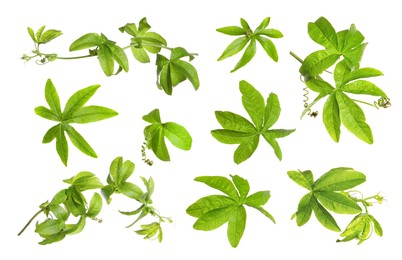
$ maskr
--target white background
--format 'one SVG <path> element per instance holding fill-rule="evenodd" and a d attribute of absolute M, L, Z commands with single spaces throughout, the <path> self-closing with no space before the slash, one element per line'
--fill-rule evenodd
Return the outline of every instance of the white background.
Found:
<path fill-rule="evenodd" d="M 1 170 L 0 259 L 90 259 L 146 258 L 189 259 L 240 259 L 260 256 L 269 259 L 288 259 L 295 256 L 303 259 L 378 258 L 383 257 L 400 258 L 400 221 L 402 192 L 400 188 L 400 120 L 401 110 L 400 67 L 401 17 L 396 1 L 165 1 L 14 1 L 2 2 L 0 12 L 2 62 L 0 103 L 2 114 L 0 142 Z M 307 23 L 316 19 L 324 15 L 338 31 L 349 28 L 352 22 L 365 35 L 368 46 L 361 65 L 381 69 L 386 76 L 373 79 L 391 98 L 392 108 L 377 110 L 367 106 L 363 107 L 374 135 L 374 145 L 369 145 L 359 140 L 343 128 L 339 145 L 334 143 L 325 130 L 321 117 L 299 119 L 302 109 L 303 84 L 299 81 L 298 62 L 288 54 L 291 49 L 302 57 L 319 48 L 307 35 Z M 117 209 L 131 210 L 139 206 L 132 201 L 116 198 L 101 211 L 102 224 L 89 221 L 81 234 L 67 237 L 63 242 L 39 247 L 40 238 L 31 225 L 20 238 L 16 234 L 38 209 L 39 204 L 51 198 L 59 190 L 67 186 L 61 181 L 85 170 L 95 173 L 105 182 L 110 163 L 117 155 L 136 162 L 136 170 L 130 181 L 141 184 L 139 176 L 152 176 L 156 183 L 154 205 L 164 215 L 171 216 L 175 222 L 164 226 L 164 240 L 161 245 L 155 241 L 145 241 L 131 230 L 123 228 L 133 219 L 119 214 Z M 43 25 L 63 31 L 64 35 L 43 47 L 43 51 L 68 55 L 68 45 L 82 34 L 100 31 L 123 46 L 129 44 L 129 36 L 122 34 L 116 29 L 128 22 L 136 22 L 146 16 L 153 29 L 166 38 L 170 47 L 183 46 L 189 51 L 200 53 L 193 63 L 198 70 L 201 83 L 200 89 L 195 92 L 189 82 L 179 85 L 169 97 L 156 88 L 154 59 L 145 66 L 135 61 L 129 51 L 130 71 L 108 79 L 102 72 L 96 58 L 76 61 L 58 61 L 42 66 L 20 60 L 21 55 L 34 48 L 26 29 L 27 25 L 35 29 Z M 358 246 L 355 241 L 347 243 L 334 243 L 340 235 L 322 227 L 314 217 L 301 229 L 289 218 L 296 210 L 299 199 L 307 192 L 287 178 L 287 170 L 312 170 L 317 178 L 332 167 L 350 166 L 366 174 L 368 181 L 358 188 L 367 196 L 382 191 L 387 201 L 370 209 L 383 226 L 384 235 L 381 239 L 374 234 L 371 239 Z M 232 158 L 236 147 L 219 143 L 210 134 L 210 130 L 220 127 L 214 116 L 214 110 L 227 110 L 247 116 L 242 106 L 238 83 L 242 78 L 252 83 L 266 98 L 271 91 L 278 94 L 283 110 L 275 128 L 297 128 L 296 132 L 280 141 L 284 160 L 278 161 L 269 145 L 262 139 L 255 155 L 240 165 L 235 165 Z M 251 192 L 270 189 L 272 197 L 265 207 L 277 220 L 276 226 L 258 212 L 249 208 L 247 227 L 238 249 L 231 249 L 226 237 L 226 226 L 209 233 L 191 229 L 195 219 L 185 214 L 185 209 L 199 198 L 216 192 L 205 185 L 192 181 L 197 176 L 238 174 L 250 180 Z M 103 85 L 88 103 L 110 107 L 119 112 L 119 116 L 104 121 L 75 127 L 97 151 L 98 159 L 87 157 L 70 144 L 68 168 L 64 167 L 57 155 L 54 144 L 41 144 L 42 136 L 53 123 L 34 115 L 35 106 L 45 105 L 44 86 L 48 78 L 52 79 L 58 91 L 63 106 L 69 96 L 78 90 L 93 84 Z M 274 40 L 279 52 L 279 63 L 273 63 L 260 46 L 254 59 L 238 72 L 229 74 L 241 55 L 219 62 L 215 61 L 233 38 L 215 32 L 216 28 L 239 24 L 239 18 L 244 17 L 254 29 L 267 16 L 271 17 L 270 27 L 281 30 L 285 38 Z M 172 162 L 166 163 L 156 160 L 152 168 L 142 163 L 140 149 L 146 124 L 140 117 L 158 107 L 163 121 L 174 121 L 186 127 L 193 137 L 193 147 L 188 153 L 169 146 Z M 352 216 L 333 214 L 343 230 Z M 315 107 L 321 112 L 323 102 Z"/>

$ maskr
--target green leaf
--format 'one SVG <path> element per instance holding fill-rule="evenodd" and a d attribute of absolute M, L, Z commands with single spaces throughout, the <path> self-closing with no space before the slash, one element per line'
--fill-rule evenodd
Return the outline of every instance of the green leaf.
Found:
<path fill-rule="evenodd" d="M 87 155 L 92 157 L 97 158 L 97 154 L 96 153 L 93 149 L 79 133 L 72 127 L 66 124 L 64 127 L 70 139 L 74 146 L 75 146 L 82 152 Z"/>
<path fill-rule="evenodd" d="M 151 27 L 148 23 L 146 17 L 145 17 L 140 20 L 138 29 L 139 33 L 144 33 L 150 29 Z"/>
<path fill-rule="evenodd" d="M 234 36 L 241 35 L 245 35 L 246 31 L 242 28 L 237 26 L 226 26 L 228 27 L 224 27 L 216 29 L 216 31 L 217 31 L 224 34 Z"/>
<path fill-rule="evenodd" d="M 106 76 L 110 76 L 113 74 L 114 70 L 114 57 L 112 52 L 109 46 L 105 44 L 103 44 L 99 46 L 98 53 L 98 59 L 101 67 Z"/>
<path fill-rule="evenodd" d="M 366 176 L 362 173 L 354 170 L 351 168 L 347 168 L 341 167 L 332 169 L 323 175 L 315 182 L 314 187 L 314 191 L 340 191 L 350 189 L 366 181 Z"/>
<path fill-rule="evenodd" d="M 264 29 L 269 25 L 270 21 L 270 17 L 266 17 L 256 29 L 256 31 L 259 30 Z"/>
<path fill-rule="evenodd" d="M 173 62 L 170 62 L 168 66 L 169 66 L 170 74 L 170 78 L 172 82 L 172 86 L 175 86 L 186 80 L 186 76 L 181 72 L 181 68 L 180 70 Z"/>
<path fill-rule="evenodd" d="M 32 40 L 36 43 L 37 43 L 37 38 L 36 40 L 35 34 L 32 28 L 28 27 L 27 28 L 28 34 L 29 34 Z"/>
<path fill-rule="evenodd" d="M 315 215 L 318 221 L 325 227 L 331 230 L 336 232 L 340 232 L 341 231 L 335 220 L 329 212 L 320 204 L 315 200 L 314 199 L 313 210 Z"/>
<path fill-rule="evenodd" d="M 141 39 L 142 39 L 144 43 L 148 43 L 148 42 L 161 45 L 162 46 L 166 46 L 167 44 L 166 40 L 160 35 L 158 33 L 152 32 L 147 32 L 143 34 L 142 33 Z M 144 45 L 143 48 L 150 52 L 154 54 L 159 53 L 161 49 L 161 47 L 152 46 L 148 45 Z"/>
<path fill-rule="evenodd" d="M 135 169 L 135 164 L 132 162 L 128 160 L 126 160 L 120 167 L 116 176 L 115 182 L 118 187 L 121 183 L 127 182 L 126 181 L 133 173 Z"/>
<path fill-rule="evenodd" d="M 344 46 L 343 50 L 349 50 L 362 44 L 365 38 L 364 37 L 356 28 L 354 24 L 352 24 L 346 34 L 345 37 L 343 46 Z"/>
<path fill-rule="evenodd" d="M 265 205 L 268 201 L 270 197 L 270 191 L 261 191 L 254 193 L 247 197 L 244 203 L 249 206 L 254 207 Z"/>
<path fill-rule="evenodd" d="M 276 62 L 278 61 L 278 54 L 275 46 L 271 40 L 267 38 L 258 36 L 256 37 L 259 42 L 265 51 L 268 55 L 270 57 Z"/>
<path fill-rule="evenodd" d="M 313 188 L 314 183 L 313 174 L 310 170 L 306 170 L 308 171 L 288 171 L 287 173 L 289 177 L 290 178 L 295 182 L 301 186 L 311 191 Z"/>
<path fill-rule="evenodd" d="M 91 218 L 95 218 L 100 212 L 102 208 L 102 199 L 100 195 L 99 194 L 95 192 L 90 202 L 89 207 L 87 212 L 87 216 Z"/>
<path fill-rule="evenodd" d="M 230 205 L 230 206 L 222 208 L 220 208 L 209 211 L 203 215 L 194 223 L 193 228 L 197 230 L 209 231 L 218 228 L 224 224 L 229 221 L 230 218 L 234 215 L 235 215 L 239 207 L 238 205 Z"/>
<path fill-rule="evenodd" d="M 51 29 L 46 31 L 45 31 L 38 40 L 38 43 L 44 44 L 49 42 L 54 39 L 62 35 L 62 32 L 58 30 Z"/>
<path fill-rule="evenodd" d="M 152 138 L 152 150 L 159 159 L 163 161 L 170 161 L 170 157 L 168 152 L 164 138 L 164 130 L 163 128 L 159 128 L 155 133 Z"/>
<path fill-rule="evenodd" d="M 48 79 L 46 83 L 45 90 L 45 98 L 51 110 L 59 117 L 62 115 L 60 106 L 60 102 L 58 94 L 51 80 L 52 79 Z"/>
<path fill-rule="evenodd" d="M 322 94 L 326 95 L 331 93 L 335 90 L 330 84 L 325 81 L 319 79 L 311 78 L 311 79 L 305 82 L 306 86 L 310 89 L 321 94 Z"/>
<path fill-rule="evenodd" d="M 314 195 L 320 202 L 325 208 L 339 214 L 356 214 L 361 212 L 362 210 L 358 204 L 353 200 L 339 193 L 331 191 L 315 191 Z"/>
<path fill-rule="evenodd" d="M 240 37 L 231 42 L 226 48 L 222 54 L 218 59 L 218 61 L 220 61 L 227 58 L 232 56 L 240 52 L 247 44 L 249 40 L 249 38 L 245 36 L 241 37 Z"/>
<path fill-rule="evenodd" d="M 41 26 L 43 27 L 40 27 L 37 31 L 35 35 L 35 37 L 37 41 L 38 44 L 39 42 L 39 40 L 42 35 L 43 32 L 45 28 L 45 26 Z"/>
<path fill-rule="evenodd" d="M 148 114 L 142 117 L 143 120 L 147 122 L 152 124 L 157 123 L 161 123 L 160 113 L 159 109 L 154 109 Z"/>
<path fill-rule="evenodd" d="M 359 68 L 361 69 L 356 69 L 347 74 L 346 79 L 345 77 L 344 84 L 357 79 L 366 78 L 372 77 L 383 76 L 383 73 L 380 71 L 376 69 L 372 68 Z"/>
<path fill-rule="evenodd" d="M 201 182 L 206 184 L 207 185 L 224 193 L 233 199 L 237 201 L 238 201 L 239 197 L 239 195 L 235 188 L 233 184 L 228 178 L 220 176 L 201 176 L 195 178 L 195 181 Z"/>
<path fill-rule="evenodd" d="M 247 180 L 237 175 L 233 175 L 235 176 L 231 176 L 232 180 L 236 187 L 239 192 L 240 198 L 241 199 L 245 199 L 247 196 L 250 190 L 250 188 L 249 184 Z"/>
<path fill-rule="evenodd" d="M 164 135 L 168 138 L 170 142 L 178 148 L 185 150 L 189 150 L 191 149 L 192 139 L 190 135 L 186 129 L 182 126 L 172 122 L 168 122 L 163 124 L 163 131 Z"/>
<path fill-rule="evenodd" d="M 199 218 L 200 217 L 206 213 L 212 210 L 227 207 L 231 205 L 236 205 L 236 201 L 231 198 L 221 195 L 211 195 L 202 198 L 198 200 L 186 209 L 186 213 L 190 215 L 191 216 Z"/>
<path fill-rule="evenodd" d="M 310 22 L 308 25 L 308 33 L 311 39 L 321 45 L 327 48 L 328 49 L 333 49 L 337 50 L 338 48 L 338 40 L 337 35 L 335 30 L 329 22 L 329 21 L 324 18 L 325 17 L 321 17 L 318 19 L 313 23 Z"/>
<path fill-rule="evenodd" d="M 67 198 L 66 191 L 64 188 L 63 190 L 62 190 L 57 193 L 56 194 L 52 199 L 50 203 L 50 205 L 58 205 L 65 202 Z"/>
<path fill-rule="evenodd" d="M 107 177 L 111 177 L 113 181 L 114 182 L 107 182 L 110 184 L 114 183 L 116 186 L 120 184 L 118 181 L 120 179 L 119 177 L 119 173 L 120 175 L 123 164 L 123 158 L 121 157 L 116 157 L 112 162 L 109 169 L 109 176 Z"/>
<path fill-rule="evenodd" d="M 275 139 L 274 137 L 270 136 L 270 134 L 266 132 L 262 133 L 262 134 L 264 138 L 270 145 L 273 149 L 275 154 L 279 160 L 282 160 L 282 152 L 280 147 L 278 143 Z"/>
<path fill-rule="evenodd" d="M 299 70 L 299 71 L 302 75 L 308 79 L 313 78 L 317 76 L 330 67 L 339 59 L 340 55 L 341 54 L 334 53 L 324 50 L 320 50 L 315 52 L 314 52 L 307 56 Z"/>
<path fill-rule="evenodd" d="M 159 80 L 161 88 L 162 87 L 166 94 L 171 95 L 172 93 L 172 87 L 173 87 L 171 78 L 170 77 L 170 67 L 169 65 L 165 65 L 161 70 Z"/>
<path fill-rule="evenodd" d="M 192 56 L 186 49 L 185 49 L 181 47 L 177 47 L 172 49 L 170 57 L 171 61 L 175 61 L 181 59 L 179 58 L 188 57 L 186 56 L 190 57 L 190 61 Z"/>
<path fill-rule="evenodd" d="M 274 218 L 270 213 L 260 206 L 250 205 L 252 207 L 256 209 L 260 212 L 265 216 L 268 218 L 275 224 L 276 222 Z"/>
<path fill-rule="evenodd" d="M 252 123 L 243 117 L 234 113 L 225 111 L 215 111 L 215 114 L 216 118 L 222 127 L 228 130 L 243 132 L 250 133 L 256 133 L 256 130 Z"/>
<path fill-rule="evenodd" d="M 314 197 L 312 192 L 309 193 L 303 196 L 298 205 L 298 207 L 296 215 L 296 222 L 298 226 L 302 226 L 308 222 L 311 216 L 313 208 L 313 206 L 316 200 Z"/>
<path fill-rule="evenodd" d="M 220 129 L 222 130 L 215 130 L 211 131 L 212 136 L 217 140 L 222 143 L 229 144 L 239 144 L 245 142 L 256 134 L 252 133 L 247 133 L 230 130 Z"/>
<path fill-rule="evenodd" d="M 382 237 L 383 233 L 383 230 L 379 222 L 371 215 L 369 215 L 370 218 L 374 226 L 375 233 L 379 236 Z"/>
<path fill-rule="evenodd" d="M 335 142 L 339 142 L 340 134 L 340 127 L 341 123 L 340 114 L 338 103 L 336 97 L 336 93 L 332 93 L 329 97 L 326 102 L 323 109 L 323 121 L 328 133 Z"/>
<path fill-rule="evenodd" d="M 264 118 L 263 118 L 265 106 L 264 101 L 264 99 L 260 93 L 250 84 L 247 81 L 243 80 L 239 83 L 240 92 L 242 93 L 242 103 L 257 129 L 257 130 L 261 130 L 263 125 L 263 122 Z"/>
<path fill-rule="evenodd" d="M 263 30 L 259 30 L 254 33 L 258 35 L 263 35 L 267 36 L 271 38 L 282 38 L 283 36 L 283 35 L 279 30 L 273 29 L 261 29 Z"/>
<path fill-rule="evenodd" d="M 54 121 L 58 121 L 60 120 L 57 114 L 53 111 L 52 111 L 45 107 L 41 106 L 37 107 L 36 106 L 35 110 L 34 110 L 37 115 L 42 117 L 43 118 L 48 119 Z"/>
<path fill-rule="evenodd" d="M 243 55 L 239 61 L 231 72 L 232 73 L 236 71 L 244 66 L 251 61 L 254 56 L 256 52 L 256 43 L 255 39 L 251 38 L 250 43 L 246 49 Z"/>
<path fill-rule="evenodd" d="M 67 123 L 77 123 L 82 124 L 100 121 L 106 119 L 107 119 L 115 116 L 119 114 L 115 111 L 111 109 L 105 107 L 99 106 L 87 106 L 81 108 L 73 114 L 70 118 L 71 119 L 66 120 Z"/>
<path fill-rule="evenodd" d="M 242 206 L 238 206 L 237 210 L 235 211 L 229 219 L 228 223 L 227 236 L 232 247 L 236 248 L 238 245 L 243 235 L 246 225 L 246 217 L 247 217 L 245 208 Z"/>
<path fill-rule="evenodd" d="M 113 56 L 113 58 L 124 70 L 126 73 L 129 69 L 129 65 L 127 55 L 126 55 L 124 50 L 120 47 L 115 44 L 110 44 L 108 46 Z M 99 56 L 99 53 L 98 54 Z"/>
<path fill-rule="evenodd" d="M 147 53 L 144 49 L 135 47 L 136 46 L 131 46 L 131 50 L 136 60 L 142 63 L 149 63 L 150 61 L 149 55 Z"/>
<path fill-rule="evenodd" d="M 71 235 L 77 234 L 81 232 L 84 228 L 86 223 L 86 218 L 85 216 L 81 216 L 77 224 L 69 225 L 67 225 L 67 227 L 64 231 L 63 229 L 63 233 Z"/>
<path fill-rule="evenodd" d="M 64 127 L 62 126 L 60 126 L 58 134 L 56 136 L 56 149 L 59 156 L 64 165 L 67 166 L 68 156 L 68 145 L 64 132 Z"/>
<path fill-rule="evenodd" d="M 133 211 L 127 212 L 129 211 L 120 211 L 119 209 L 119 213 L 120 213 L 124 215 L 131 216 L 135 215 L 139 213 L 144 209 L 145 205 L 144 204 L 137 209 Z"/>
<path fill-rule="evenodd" d="M 341 121 L 346 128 L 357 137 L 365 142 L 369 144 L 373 144 L 373 137 L 371 129 L 369 125 L 365 121 L 366 119 L 363 110 L 352 100 L 347 96 L 338 90 L 336 93 L 336 98 L 338 102 L 340 111 L 340 115 Z"/>
<path fill-rule="evenodd" d="M 86 88 L 80 90 L 76 92 L 70 97 L 65 106 L 63 113 L 63 120 L 67 120 L 71 118 L 74 114 L 76 112 L 82 107 L 83 107 L 88 100 L 92 97 L 100 86 L 101 85 L 93 85 Z"/>
<path fill-rule="evenodd" d="M 128 182 L 124 182 L 118 187 L 121 193 L 130 198 L 137 200 L 142 197 L 143 192 L 138 186 L 132 183 Z"/>
<path fill-rule="evenodd" d="M 51 204 L 49 204 L 49 209 L 52 213 L 56 219 L 61 219 L 62 221 L 66 221 L 68 218 L 70 213 L 63 207 L 59 205 Z"/>
<path fill-rule="evenodd" d="M 345 85 L 341 86 L 339 89 L 343 91 L 355 94 L 363 94 L 387 98 L 387 96 L 381 89 L 371 82 L 363 80 L 357 80 L 359 81 L 354 81 Z"/>
<path fill-rule="evenodd" d="M 49 143 L 53 141 L 57 136 L 60 131 L 60 124 L 59 124 L 50 128 L 46 133 L 43 138 L 42 143 Z"/>
<path fill-rule="evenodd" d="M 242 26 L 244 30 L 249 30 L 250 28 L 249 23 L 248 25 L 247 21 L 242 18 L 240 20 L 241 26 Z"/>
<path fill-rule="evenodd" d="M 239 164 L 250 158 L 255 151 L 258 145 L 259 141 L 259 135 L 255 135 L 239 145 L 234 154 L 234 162 L 237 164 Z"/>
<path fill-rule="evenodd" d="M 50 236 L 54 235 L 60 232 L 63 228 L 65 224 L 63 223 L 65 222 L 59 219 L 48 219 L 43 222 L 37 225 L 35 231 L 35 232 L 39 234 L 43 237 Z"/>
<path fill-rule="evenodd" d="M 197 71 L 190 63 L 180 60 L 175 60 L 171 63 L 190 81 L 196 91 L 198 89 L 200 84 Z"/>
<path fill-rule="evenodd" d="M 346 83 L 345 81 L 350 73 L 351 71 L 351 70 L 347 64 L 348 63 L 344 60 L 341 61 L 336 64 L 336 66 L 334 72 L 334 79 L 337 87 L 341 86 L 341 85 Z"/>
<path fill-rule="evenodd" d="M 42 241 L 38 243 L 41 245 L 45 245 L 53 243 L 58 242 L 64 239 L 66 235 L 61 233 L 59 233 L 48 237 Z"/>
<path fill-rule="evenodd" d="M 264 131 L 268 129 L 274 125 L 277 121 L 279 117 L 281 110 L 280 103 L 278 97 L 275 93 L 270 93 L 266 103 L 266 105 L 264 113 L 264 125 L 262 130 Z"/>
<path fill-rule="evenodd" d="M 82 172 L 81 172 L 69 179 L 64 180 L 65 183 L 71 184 L 77 191 L 81 192 L 86 190 L 102 188 L 103 184 L 99 181 L 98 177 L 92 173 L 90 172 L 84 171 Z"/>
<path fill-rule="evenodd" d="M 75 51 L 90 48 L 98 46 L 102 44 L 103 42 L 102 38 L 96 33 L 89 33 L 82 36 L 72 43 L 69 48 L 69 51 Z"/>
<path fill-rule="evenodd" d="M 367 45 L 367 43 L 364 43 L 350 50 L 343 52 L 344 59 L 345 59 L 348 64 L 348 65 L 352 70 L 357 69 L 360 67 L 360 62 L 362 58 L 364 51 Z"/>
<path fill-rule="evenodd" d="M 295 129 L 287 130 L 289 129 L 276 129 L 274 130 L 267 130 L 264 132 L 262 133 L 264 134 L 269 138 L 267 139 L 277 138 L 281 138 L 285 137 L 289 135 L 295 131 Z"/>

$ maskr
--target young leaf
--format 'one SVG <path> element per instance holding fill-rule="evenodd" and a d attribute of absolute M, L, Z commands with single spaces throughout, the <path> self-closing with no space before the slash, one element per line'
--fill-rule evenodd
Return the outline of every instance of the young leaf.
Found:
<path fill-rule="evenodd" d="M 90 48 L 100 46 L 103 42 L 102 38 L 96 33 L 89 33 L 82 36 L 72 43 L 69 48 L 70 51 L 76 51 Z"/>
<path fill-rule="evenodd" d="M 251 61 L 254 56 L 256 52 L 256 43 L 255 39 L 251 39 L 249 44 L 240 60 L 239 61 L 231 72 L 231 73 L 236 71 Z"/>

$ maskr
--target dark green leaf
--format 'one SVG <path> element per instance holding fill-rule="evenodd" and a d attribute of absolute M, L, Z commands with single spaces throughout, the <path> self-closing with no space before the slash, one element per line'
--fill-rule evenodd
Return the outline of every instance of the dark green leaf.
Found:
<path fill-rule="evenodd" d="M 255 135 L 239 145 L 234 154 L 234 162 L 237 164 L 239 164 L 250 158 L 255 151 L 258 145 L 259 141 L 259 135 Z"/>
<path fill-rule="evenodd" d="M 191 216 L 199 218 L 200 217 L 206 213 L 212 210 L 227 207 L 231 205 L 236 205 L 236 201 L 229 197 L 228 197 L 221 195 L 211 195 L 202 198 L 198 200 L 186 209 L 186 213 L 190 215 Z"/>
<path fill-rule="evenodd" d="M 97 154 L 96 153 L 93 149 L 79 133 L 72 127 L 66 124 L 64 127 L 70 139 L 74 146 L 75 146 L 82 152 L 87 155 L 92 157 L 97 158 Z"/>
<path fill-rule="evenodd" d="M 226 26 L 228 27 L 224 27 L 216 29 L 216 31 L 217 31 L 224 34 L 229 35 L 235 36 L 240 35 L 245 35 L 246 31 L 242 28 L 237 26 Z"/>
<path fill-rule="evenodd" d="M 373 137 L 371 129 L 369 125 L 365 122 L 366 120 L 363 110 L 352 100 L 347 96 L 338 90 L 336 93 L 336 98 L 338 102 L 340 111 L 340 115 L 341 121 L 346 128 L 357 137 L 365 142 L 369 144 L 373 144 Z"/>
<path fill-rule="evenodd" d="M 239 83 L 240 92 L 242 93 L 242 102 L 243 106 L 246 110 L 253 122 L 257 129 L 257 130 L 261 130 L 263 125 L 263 122 L 264 118 L 263 118 L 265 106 L 264 101 L 264 99 L 260 93 L 250 84 L 247 81 L 243 80 Z"/>
<path fill-rule="evenodd" d="M 77 112 L 80 108 L 84 106 L 87 101 L 92 97 L 100 86 L 101 85 L 93 85 L 86 88 L 80 90 L 76 92 L 70 97 L 65 106 L 63 113 L 63 120 L 67 120 L 71 118 L 75 112 Z"/>
<path fill-rule="evenodd" d="M 71 119 L 66 120 L 67 123 L 77 123 L 82 124 L 100 121 L 106 119 L 107 119 L 115 116 L 119 114 L 115 111 L 111 109 L 105 107 L 99 106 L 87 106 L 81 108 L 73 114 L 70 118 Z"/>
<path fill-rule="evenodd" d="M 276 62 L 278 61 L 278 54 L 275 46 L 271 40 L 267 38 L 263 37 L 257 36 L 257 39 L 265 51 L 268 55 L 270 57 Z"/>
<path fill-rule="evenodd" d="M 227 236 L 232 247 L 236 248 L 238 245 L 241 239 L 245 229 L 246 225 L 246 211 L 244 207 L 242 206 L 238 206 L 237 210 L 233 213 L 229 219 L 228 223 Z"/>
<path fill-rule="evenodd" d="M 185 150 L 189 150 L 191 149 L 192 139 L 190 135 L 186 129 L 182 126 L 172 122 L 168 122 L 163 124 L 163 131 L 164 135 L 168 138 L 170 142 L 178 148 Z"/>
<path fill-rule="evenodd" d="M 103 42 L 102 38 L 96 33 L 89 33 L 82 36 L 71 44 L 69 48 L 70 51 L 75 51 L 90 48 L 98 46 L 102 44 Z"/>
<path fill-rule="evenodd" d="M 243 55 L 239 61 L 231 72 L 234 72 L 244 66 L 251 61 L 254 56 L 256 52 L 256 43 L 255 39 L 251 39 L 250 42 Z"/>
<path fill-rule="evenodd" d="M 322 191 L 340 191 L 350 189 L 366 181 L 366 176 L 362 173 L 354 170 L 351 168 L 346 168 L 342 167 L 340 168 L 336 168 L 332 169 L 323 175 L 315 182 L 314 186 L 314 190 L 317 191 L 321 190 Z"/>
<path fill-rule="evenodd" d="M 329 97 L 326 102 L 323 109 L 323 121 L 328 133 L 332 138 L 335 142 L 339 142 L 340 134 L 340 129 L 341 121 L 339 113 L 339 108 L 338 103 L 336 97 L 336 93 L 332 93 Z"/>
<path fill-rule="evenodd" d="M 240 37 L 231 42 L 226 48 L 222 54 L 218 59 L 218 61 L 220 61 L 227 58 L 232 56 L 238 53 L 245 47 L 249 40 L 249 38 L 245 36 L 241 37 Z"/>
<path fill-rule="evenodd" d="M 312 190 L 313 188 L 314 183 L 313 174 L 311 171 L 307 170 L 308 171 L 288 171 L 287 173 L 290 178 L 295 182 L 301 186 L 309 190 Z"/>
<path fill-rule="evenodd" d="M 237 201 L 239 199 L 239 195 L 235 188 L 233 184 L 228 178 L 220 176 L 201 176 L 195 178 L 195 181 L 201 182 L 215 189 L 219 190 L 227 195 Z"/>

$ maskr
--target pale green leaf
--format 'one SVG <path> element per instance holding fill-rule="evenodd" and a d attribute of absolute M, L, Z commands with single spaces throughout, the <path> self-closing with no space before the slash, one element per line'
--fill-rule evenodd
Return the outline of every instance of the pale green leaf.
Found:
<path fill-rule="evenodd" d="M 68 156 L 68 145 L 64 132 L 64 127 L 60 126 L 58 134 L 56 136 L 56 149 L 59 156 L 65 166 L 67 166 Z"/>
<path fill-rule="evenodd" d="M 113 59 L 123 68 L 126 73 L 129 69 L 129 65 L 127 56 L 122 48 L 114 44 L 108 44 L 108 46 L 112 54 Z M 112 71 L 113 73 L 113 68 Z M 109 71 L 108 69 L 107 71 Z M 98 54 L 99 56 L 99 53 Z"/>
<path fill-rule="evenodd" d="M 159 109 L 154 109 L 148 114 L 142 117 L 143 120 L 149 123 L 153 124 L 157 123 L 161 123 L 160 113 Z"/>
<path fill-rule="evenodd" d="M 313 206 L 316 200 L 313 196 L 312 192 L 309 193 L 303 196 L 298 205 L 297 213 L 296 214 L 296 222 L 298 226 L 302 226 L 309 221 L 310 218 L 312 213 Z"/>
<path fill-rule="evenodd" d="M 270 145 L 273 149 L 275 154 L 279 160 L 282 160 L 282 152 L 280 147 L 277 141 L 266 132 L 262 133 L 262 134 L 264 138 Z"/>
<path fill-rule="evenodd" d="M 45 31 L 38 40 L 38 43 L 44 44 L 49 42 L 54 39 L 62 35 L 62 32 L 58 30 L 51 29 L 46 31 Z"/>
<path fill-rule="evenodd" d="M 283 35 L 279 30 L 273 29 L 264 29 L 256 31 L 256 34 L 259 35 L 263 35 L 267 36 L 271 38 L 282 38 L 283 36 Z"/>
<path fill-rule="evenodd" d="M 268 201 L 270 197 L 270 191 L 261 191 L 254 193 L 247 197 L 244 203 L 249 206 L 255 207 L 265 205 Z"/>
<path fill-rule="evenodd" d="M 372 77 L 383 76 L 383 73 L 380 71 L 376 69 L 366 67 L 368 68 L 364 68 L 356 69 L 347 74 L 347 75 L 344 81 L 345 84 L 349 82 L 357 79 L 366 78 Z"/>
<path fill-rule="evenodd" d="M 38 106 L 40 107 L 36 107 L 34 110 L 37 115 L 43 118 L 48 119 L 54 121 L 59 121 L 60 119 L 56 112 L 52 111 L 47 108 L 43 106 Z"/>
<path fill-rule="evenodd" d="M 132 183 L 128 182 L 125 182 L 118 186 L 119 191 L 128 197 L 136 200 L 140 199 L 143 194 L 143 191 L 136 185 Z"/>
<path fill-rule="evenodd" d="M 149 63 L 150 61 L 149 55 L 147 53 L 144 49 L 135 47 L 136 46 L 131 46 L 131 50 L 136 60 L 142 63 Z"/>
<path fill-rule="evenodd" d="M 192 143 L 192 139 L 190 135 L 186 129 L 182 126 L 172 122 L 168 122 L 163 124 L 164 131 L 163 132 L 170 142 L 178 148 L 185 150 L 190 150 L 191 148 Z"/>
<path fill-rule="evenodd" d="M 216 31 L 224 34 L 234 36 L 241 35 L 245 35 L 246 31 L 242 28 L 237 26 L 226 26 L 228 27 L 224 27 L 216 29 Z"/>
<path fill-rule="evenodd" d="M 324 50 L 320 50 L 315 52 L 314 52 L 307 56 L 299 70 L 299 71 L 302 75 L 308 79 L 313 78 L 317 76 L 330 67 L 339 59 L 340 55 L 341 54 L 334 53 Z"/>
<path fill-rule="evenodd" d="M 264 29 L 269 25 L 270 21 L 270 17 L 266 17 L 260 24 L 256 29 L 256 32 L 258 29 L 258 31 L 262 29 Z"/>
<path fill-rule="evenodd" d="M 87 212 L 87 216 L 91 218 L 95 218 L 100 212 L 102 208 L 102 199 L 100 195 L 96 192 L 95 192 L 90 202 L 89 207 Z"/>
<path fill-rule="evenodd" d="M 326 95 L 331 93 L 335 90 L 330 84 L 325 81 L 321 80 L 322 79 L 311 78 L 310 80 L 306 81 L 305 82 L 306 86 L 313 91 L 317 92 L 321 94 Z"/>
<path fill-rule="evenodd" d="M 175 60 L 171 63 L 190 81 L 196 91 L 198 89 L 200 84 L 197 71 L 194 67 L 194 66 L 187 62 L 180 60 Z"/>
<path fill-rule="evenodd" d="M 54 111 L 57 116 L 61 116 L 62 112 L 61 114 L 60 102 L 59 97 L 57 91 L 52 82 L 51 79 L 48 79 L 46 83 L 45 90 L 45 98 L 51 110 Z"/>
<path fill-rule="evenodd" d="M 313 208 L 314 213 L 318 221 L 325 227 L 331 230 L 336 232 L 340 232 L 341 231 L 335 220 L 331 214 L 320 204 L 314 199 L 314 203 Z"/>
<path fill-rule="evenodd" d="M 387 96 L 381 89 L 371 82 L 363 80 L 357 80 L 342 86 L 339 89 L 343 91 L 355 94 L 363 94 L 387 98 Z"/>

